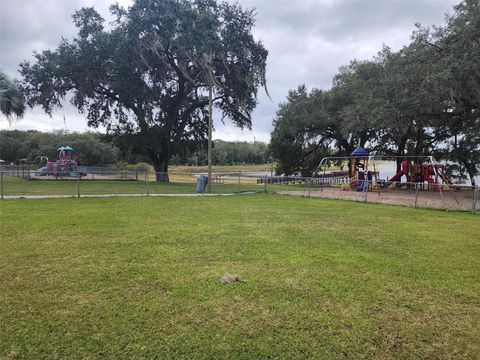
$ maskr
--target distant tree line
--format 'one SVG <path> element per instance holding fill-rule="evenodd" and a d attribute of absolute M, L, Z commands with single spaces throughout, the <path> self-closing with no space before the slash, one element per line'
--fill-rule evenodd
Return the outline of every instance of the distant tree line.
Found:
<path fill-rule="evenodd" d="M 278 164 L 277 171 L 286 174 L 299 173 L 310 175 L 323 156 L 347 156 L 359 145 L 377 153 L 397 156 L 414 155 L 432 155 L 455 163 L 454 169 L 458 174 L 467 176 L 474 185 L 474 178 L 480 171 L 480 4 L 477 0 L 467 0 L 454 7 L 453 14 L 447 16 L 444 26 L 425 27 L 417 24 L 409 45 L 396 52 L 385 46 L 372 61 L 354 61 L 340 69 L 330 90 L 308 89 L 303 85 L 289 92 L 286 102 L 281 104 L 274 121 L 270 149 Z"/>
<path fill-rule="evenodd" d="M 22 164 L 39 164 L 43 161 L 40 157 L 47 156 L 49 160 L 58 158 L 56 149 L 65 145 L 71 145 L 76 151 L 76 157 L 81 165 L 90 166 L 100 166 L 134 164 L 142 162 L 148 162 L 148 157 L 144 156 L 131 144 L 125 147 L 127 140 L 112 142 L 111 138 L 97 132 L 73 133 L 62 131 L 48 132 L 8 130 L 1 130 L 0 135 L 0 158 L 7 163 Z M 268 162 L 267 144 L 262 142 L 249 143 L 245 142 L 229 142 L 215 139 L 213 153 L 213 165 L 253 164 L 263 164 Z M 203 146 L 193 150 L 186 147 L 181 155 L 172 156 L 171 161 L 172 165 L 203 166 L 207 164 L 207 154 Z"/>
<path fill-rule="evenodd" d="M 33 164 L 38 164 L 42 162 L 41 157 L 46 156 L 49 160 L 54 160 L 58 158 L 57 148 L 61 146 L 68 145 L 72 146 L 76 151 L 76 156 L 78 161 L 81 165 L 98 166 L 103 166 L 115 163 L 121 159 L 121 155 L 118 148 L 101 140 L 101 134 L 92 132 L 78 133 L 68 133 L 64 131 L 49 132 L 9 130 L 4 130 L 0 132 L 0 158 L 7 163 L 22 164 L 20 163 Z"/>
<path fill-rule="evenodd" d="M 214 140 L 213 157 L 212 161 L 214 165 L 221 165 L 219 166 L 242 164 L 265 164 L 269 162 L 268 153 L 268 145 L 263 142 L 256 142 L 252 143 L 246 142 L 230 142 L 219 140 Z M 189 150 L 185 151 L 183 155 L 176 155 L 171 158 L 171 165 L 207 166 L 207 152 L 202 148 L 198 149 L 193 151 Z"/>

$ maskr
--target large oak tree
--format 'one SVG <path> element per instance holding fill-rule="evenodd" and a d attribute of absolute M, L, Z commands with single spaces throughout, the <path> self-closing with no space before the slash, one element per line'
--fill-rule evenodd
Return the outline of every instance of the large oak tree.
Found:
<path fill-rule="evenodd" d="M 211 0 L 137 0 L 128 10 L 115 5 L 110 8 L 117 20 L 109 31 L 103 27 L 104 19 L 92 8 L 83 8 L 73 15 L 74 24 L 79 28 L 78 36 L 71 41 L 64 39 L 56 50 L 36 53 L 34 63 L 21 63 L 21 73 L 24 78 L 24 88 L 29 106 L 40 105 L 49 114 L 67 99 L 87 116 L 89 127 L 105 126 L 110 134 L 126 135 L 140 147 L 158 172 L 168 172 L 169 158 L 188 142 L 205 140 L 208 129 L 208 88 L 213 87 L 215 105 L 221 113 L 239 127 L 251 128 L 251 114 L 256 104 L 257 90 L 265 84 L 267 50 L 253 37 L 254 11 L 242 9 L 239 5 Z M 168 176 L 160 175 L 156 179 L 168 181 Z"/>
<path fill-rule="evenodd" d="M 403 156 L 421 156 L 433 154 L 440 159 L 453 161 L 455 165 L 450 167 L 455 176 L 469 178 L 473 186 L 480 171 L 480 43 L 480 0 L 464 0 L 454 8 L 453 14 L 446 17 L 445 26 L 424 27 L 418 25 L 412 36 L 412 42 L 398 51 L 384 47 L 372 61 L 353 61 L 347 66 L 342 67 L 334 79 L 332 89 L 328 91 L 313 90 L 310 94 L 300 90 L 290 93 L 286 103 L 281 105 L 274 123 L 275 128 L 272 134 L 272 152 L 278 162 L 280 171 L 289 172 L 308 170 L 321 154 L 349 154 L 352 147 L 365 145 L 377 153 L 396 156 L 398 170 Z"/>
<path fill-rule="evenodd" d="M 280 105 L 273 123 L 274 129 L 271 135 L 270 151 L 277 161 L 277 172 L 288 175 L 300 172 L 303 176 L 310 176 L 317 166 L 322 158 L 328 156 L 348 156 L 358 145 L 363 146 L 372 136 L 371 130 L 368 123 L 364 122 L 356 112 L 354 122 L 351 121 L 352 89 L 339 81 L 331 90 L 326 91 L 315 89 L 309 92 L 304 85 L 299 86 L 297 90 L 290 91 L 286 102 Z"/>

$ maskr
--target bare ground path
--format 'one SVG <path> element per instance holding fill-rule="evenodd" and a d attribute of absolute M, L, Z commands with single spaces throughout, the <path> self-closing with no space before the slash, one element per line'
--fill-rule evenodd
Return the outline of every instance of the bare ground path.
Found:
<path fill-rule="evenodd" d="M 427 208 L 455 210 L 472 211 L 473 191 L 467 189 L 459 191 L 452 190 L 443 192 L 427 191 L 419 191 L 416 194 L 415 190 L 391 190 L 379 192 L 373 191 L 366 194 L 364 192 L 346 191 L 339 188 L 333 188 L 325 187 L 323 189 L 309 192 L 311 197 L 348 200 L 396 205 L 412 206 Z M 308 196 L 307 191 L 277 191 L 278 194 L 298 196 Z"/>

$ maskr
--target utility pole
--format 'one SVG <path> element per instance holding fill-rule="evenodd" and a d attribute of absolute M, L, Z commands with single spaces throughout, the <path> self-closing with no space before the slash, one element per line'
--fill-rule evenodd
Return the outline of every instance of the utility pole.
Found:
<path fill-rule="evenodd" d="M 213 120 L 213 84 L 209 83 L 209 112 L 208 135 L 208 192 L 212 194 L 212 142 Z M 219 76 L 213 75 L 215 83 L 218 79 L 222 84 L 225 83 L 226 79 L 224 75 Z"/>
<path fill-rule="evenodd" d="M 209 113 L 208 134 L 208 192 L 212 194 L 212 130 L 213 126 L 212 111 L 212 101 L 213 103 L 212 96 L 212 86 L 210 83 L 209 88 Z"/>

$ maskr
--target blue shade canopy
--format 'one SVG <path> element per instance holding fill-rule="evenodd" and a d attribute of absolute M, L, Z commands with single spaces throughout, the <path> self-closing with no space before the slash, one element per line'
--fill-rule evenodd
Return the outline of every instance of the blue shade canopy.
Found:
<path fill-rule="evenodd" d="M 361 147 L 357 147 L 351 154 L 351 156 L 356 157 L 367 157 L 369 156 L 369 152 L 365 150 L 365 149 Z"/>
<path fill-rule="evenodd" d="M 58 147 L 57 151 L 63 151 L 61 150 L 68 151 L 74 151 L 74 149 L 72 147 L 68 146 L 63 146 L 59 148 Z"/>

